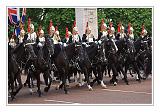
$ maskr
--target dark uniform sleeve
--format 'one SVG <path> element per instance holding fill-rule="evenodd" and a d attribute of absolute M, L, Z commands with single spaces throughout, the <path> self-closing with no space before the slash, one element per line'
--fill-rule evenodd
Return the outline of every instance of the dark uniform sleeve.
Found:
<path fill-rule="evenodd" d="M 72 40 L 72 36 L 70 36 L 69 39 L 68 43 L 73 43 Z"/>
<path fill-rule="evenodd" d="M 98 40 L 100 40 L 102 35 L 102 32 L 99 32 L 98 36 Z"/>
<path fill-rule="evenodd" d="M 81 38 L 78 34 L 79 40 L 79 42 L 82 42 Z"/>
<path fill-rule="evenodd" d="M 82 42 L 87 42 L 86 37 L 87 37 L 85 33 L 84 35 L 83 33 Z"/>
<path fill-rule="evenodd" d="M 36 44 L 40 43 L 39 42 L 39 38 L 37 36 L 36 40 Z"/>

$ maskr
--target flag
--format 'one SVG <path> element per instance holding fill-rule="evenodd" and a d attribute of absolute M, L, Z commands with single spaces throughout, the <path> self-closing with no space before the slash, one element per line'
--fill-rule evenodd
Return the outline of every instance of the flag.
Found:
<path fill-rule="evenodd" d="M 20 27 L 16 27 L 15 30 L 15 34 L 18 38 L 18 35 L 20 35 Z"/>
<path fill-rule="evenodd" d="M 26 8 L 23 8 L 22 11 L 22 22 L 24 25 L 26 13 Z"/>
<path fill-rule="evenodd" d="M 8 8 L 8 15 L 10 23 L 15 25 L 19 22 L 20 18 L 19 13 L 19 8 Z"/>

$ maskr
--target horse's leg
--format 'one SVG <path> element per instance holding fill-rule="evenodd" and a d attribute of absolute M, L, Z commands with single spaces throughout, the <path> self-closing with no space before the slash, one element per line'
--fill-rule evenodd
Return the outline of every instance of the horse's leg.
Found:
<path fill-rule="evenodd" d="M 98 82 L 99 80 L 102 87 L 103 88 L 107 88 L 103 81 L 103 79 L 102 66 L 100 65 L 99 64 L 97 69 L 98 71 Z"/>
<path fill-rule="evenodd" d="M 68 92 L 66 85 L 66 81 L 67 77 L 65 73 L 65 69 L 63 67 L 61 73 L 62 80 L 62 84 L 58 87 L 61 88 L 64 86 L 64 91 L 66 95 Z"/>
<path fill-rule="evenodd" d="M 27 81 L 26 79 L 27 82 L 25 83 L 28 83 L 29 91 L 32 96 L 33 92 L 31 85 L 31 74 L 33 73 L 30 69 L 27 77 Z"/>
<path fill-rule="evenodd" d="M 88 88 L 90 91 L 93 90 L 93 89 L 90 84 L 89 75 L 88 71 L 87 73 L 87 68 L 85 67 L 83 67 L 84 74 L 85 76 L 85 80 L 86 78 Z"/>
<path fill-rule="evenodd" d="M 37 72 L 36 71 L 35 76 L 37 80 L 37 86 L 38 90 L 37 91 L 39 97 L 41 97 L 41 93 L 40 84 L 40 73 Z"/>
<path fill-rule="evenodd" d="M 113 72 L 113 76 L 110 82 L 114 82 L 113 83 L 115 87 L 117 85 L 117 81 L 116 77 L 118 76 L 118 72 L 117 71 L 114 63 L 112 63 L 111 66 L 111 68 Z"/>
<path fill-rule="evenodd" d="M 22 83 L 20 71 L 18 71 L 17 75 L 16 73 L 16 78 L 18 82 L 19 86 L 14 93 L 14 96 L 20 91 L 23 86 Z"/>
<path fill-rule="evenodd" d="M 124 77 L 124 80 L 127 85 L 129 85 L 126 73 L 125 72 L 123 69 L 122 65 L 120 65 L 119 68 L 122 73 Z"/>
<path fill-rule="evenodd" d="M 29 79 L 29 69 L 25 72 L 27 72 L 27 78 L 24 84 L 23 84 L 25 88 L 27 86 Z"/>
<path fill-rule="evenodd" d="M 109 77 L 111 77 L 110 70 L 111 72 L 111 68 L 108 64 L 108 73 Z"/>
<path fill-rule="evenodd" d="M 12 100 L 15 99 L 14 92 L 14 73 L 11 73 L 10 81 L 11 93 L 11 98 Z"/>
<path fill-rule="evenodd" d="M 47 93 L 50 88 L 52 81 L 52 79 L 50 75 L 49 70 L 47 70 L 43 75 L 45 81 L 46 87 L 44 89 L 45 93 L 46 91 Z M 49 84 L 48 85 L 48 83 L 49 83 Z"/>
<path fill-rule="evenodd" d="M 140 82 L 141 82 L 141 78 L 139 69 L 136 62 L 133 62 L 133 65 L 135 70 L 137 74 L 136 80 Z"/>

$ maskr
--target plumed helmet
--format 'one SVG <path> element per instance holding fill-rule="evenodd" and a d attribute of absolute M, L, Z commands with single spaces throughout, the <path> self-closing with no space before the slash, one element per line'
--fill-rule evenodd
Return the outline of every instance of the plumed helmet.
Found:
<path fill-rule="evenodd" d="M 44 32 L 41 28 L 40 33 L 40 34 L 44 34 Z"/>
<path fill-rule="evenodd" d="M 30 28 L 34 29 L 34 25 L 32 24 L 30 24 Z"/>
<path fill-rule="evenodd" d="M 103 27 L 107 28 L 107 27 L 106 23 L 103 23 Z"/>
<path fill-rule="evenodd" d="M 55 34 L 59 35 L 59 31 L 57 31 L 59 30 L 55 31 Z"/>
<path fill-rule="evenodd" d="M 147 34 L 148 33 L 146 29 L 143 30 L 144 34 Z"/>
<path fill-rule="evenodd" d="M 124 30 L 124 26 L 121 26 L 121 29 Z"/>
<path fill-rule="evenodd" d="M 25 34 L 25 32 L 23 28 L 20 32 L 20 33 Z"/>
<path fill-rule="evenodd" d="M 134 31 L 135 30 L 131 27 L 130 26 L 130 31 Z"/>
<path fill-rule="evenodd" d="M 55 27 L 53 26 L 51 26 L 50 29 L 51 31 L 55 31 Z"/>
<path fill-rule="evenodd" d="M 78 28 L 76 27 L 74 27 L 73 30 L 74 32 L 78 32 Z"/>
<path fill-rule="evenodd" d="M 68 33 L 69 35 L 73 35 L 72 34 L 69 30 Z"/>
<path fill-rule="evenodd" d="M 115 28 L 113 27 L 111 27 L 111 31 L 115 31 Z"/>

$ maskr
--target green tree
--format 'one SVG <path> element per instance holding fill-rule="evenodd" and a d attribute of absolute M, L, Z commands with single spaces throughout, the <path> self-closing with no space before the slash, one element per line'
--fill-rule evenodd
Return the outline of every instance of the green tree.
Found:
<path fill-rule="evenodd" d="M 100 26 L 102 17 L 103 18 L 106 18 L 106 15 L 109 19 L 110 17 L 113 21 L 113 24 L 116 30 L 117 30 L 117 26 L 120 20 L 123 24 L 125 28 L 126 26 L 127 28 L 128 22 L 131 22 L 134 29 L 134 34 L 138 36 L 139 36 L 141 31 L 141 27 L 142 23 L 144 23 L 147 30 L 151 35 L 152 31 L 152 8 L 99 8 L 97 9 L 98 19 L 98 26 Z M 36 30 L 38 29 L 38 25 L 42 25 L 43 28 L 46 33 L 47 33 L 48 28 L 49 24 L 49 22 L 52 18 L 53 24 L 54 26 L 58 26 L 58 30 L 60 31 L 60 34 L 63 38 L 65 35 L 65 29 L 67 25 L 70 31 L 72 31 L 72 26 L 75 19 L 75 9 L 73 8 L 27 8 L 27 14 L 26 18 L 30 17 L 35 27 L 35 31 Z M 27 23 L 28 19 L 26 19 L 25 24 L 25 30 L 27 30 Z M 13 27 L 11 28 L 10 26 L 8 27 L 12 29 L 13 29 Z M 21 11 L 19 12 L 22 12 L 22 8 Z"/>

